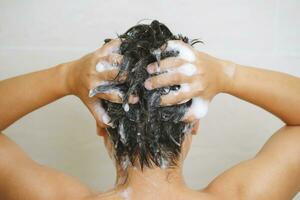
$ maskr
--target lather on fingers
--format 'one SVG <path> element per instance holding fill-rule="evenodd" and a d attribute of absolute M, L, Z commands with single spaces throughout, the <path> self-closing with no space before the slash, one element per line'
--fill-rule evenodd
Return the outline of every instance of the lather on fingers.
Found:
<path fill-rule="evenodd" d="M 185 75 L 181 73 L 175 72 L 177 73 L 165 73 L 155 76 L 152 77 L 145 81 L 144 85 L 146 89 L 150 90 L 164 87 L 178 85 L 185 83 L 190 83 L 191 81 L 190 77 Z"/>
<path fill-rule="evenodd" d="M 204 99 L 203 96 L 205 96 L 207 85 L 204 74 L 203 67 L 199 67 L 199 60 L 197 52 L 189 45 L 181 41 L 169 41 L 164 51 L 174 51 L 179 53 L 176 57 L 169 57 L 158 62 L 152 63 L 147 66 L 147 72 L 151 75 L 160 71 L 162 74 L 152 76 L 146 80 L 144 84 L 145 88 L 149 90 L 176 85 L 180 85 L 180 89 L 176 91 L 172 91 L 166 95 L 162 95 L 160 103 L 161 106 L 169 106 L 177 104 L 181 104 L 186 102 L 192 99 L 192 104 L 188 111 L 185 115 L 182 120 L 183 121 L 191 122 L 202 117 L 207 113 L 207 109 L 209 100 Z"/>
<path fill-rule="evenodd" d="M 187 63 L 187 61 L 183 59 L 175 57 L 169 57 L 160 61 L 159 63 L 157 62 L 152 63 L 147 66 L 147 71 L 149 74 L 153 74 L 153 73 L 165 71 L 170 69 L 178 67 L 186 63 Z"/>

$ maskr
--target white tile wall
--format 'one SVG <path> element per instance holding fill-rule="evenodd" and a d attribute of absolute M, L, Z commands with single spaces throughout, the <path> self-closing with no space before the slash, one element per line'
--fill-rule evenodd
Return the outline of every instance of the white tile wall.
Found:
<path fill-rule="evenodd" d="M 115 36 L 141 20 L 147 18 L 160 20 L 165 23 L 176 33 L 182 33 L 193 38 L 202 38 L 206 44 L 198 46 L 199 50 L 205 51 L 214 55 L 241 63 L 281 71 L 300 76 L 300 1 L 296 0 L 172 0 L 161 1 L 157 0 L 112 0 L 108 1 L 94 0 L 78 1 L 64 0 L 26 0 L 0 0 L 0 79 L 17 75 L 44 68 L 76 58 L 100 46 L 105 38 Z M 114 171 L 100 139 L 95 134 L 95 128 L 93 119 L 76 97 L 68 97 L 34 112 L 20 120 L 6 131 L 29 154 L 36 160 L 77 177 L 82 181 L 92 187 L 103 190 L 109 188 L 113 183 Z M 194 189 L 203 187 L 218 174 L 240 161 L 248 158 L 254 155 L 272 133 L 282 125 L 280 121 L 264 111 L 254 106 L 226 95 L 220 95 L 212 102 L 208 116 L 202 120 L 199 133 L 196 137 L 185 167 L 186 180 Z M 300 200 L 299 196 L 294 200 Z"/>

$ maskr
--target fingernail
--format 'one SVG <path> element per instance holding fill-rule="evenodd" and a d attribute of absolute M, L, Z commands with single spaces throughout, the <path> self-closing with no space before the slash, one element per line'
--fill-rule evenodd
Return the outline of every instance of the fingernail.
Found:
<path fill-rule="evenodd" d="M 94 96 L 96 95 L 94 94 L 96 94 L 94 89 L 90 89 L 89 92 L 89 96 L 90 98 Z"/>
<path fill-rule="evenodd" d="M 154 73 L 154 68 L 153 64 L 149 64 L 147 67 L 147 72 L 150 73 Z"/>
<path fill-rule="evenodd" d="M 144 84 L 144 87 L 149 90 L 152 90 L 152 85 L 150 81 L 148 80 L 146 80 Z"/>
<path fill-rule="evenodd" d="M 133 97 L 132 102 L 134 104 L 138 102 L 139 101 L 139 97 Z"/>

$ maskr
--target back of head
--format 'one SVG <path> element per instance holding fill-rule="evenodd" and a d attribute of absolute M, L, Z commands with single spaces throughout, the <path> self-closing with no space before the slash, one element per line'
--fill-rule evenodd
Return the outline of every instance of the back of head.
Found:
<path fill-rule="evenodd" d="M 119 37 L 122 41 L 119 54 L 123 55 L 123 60 L 120 66 L 120 71 L 119 75 L 126 74 L 127 78 L 125 82 L 115 84 L 115 83 L 99 86 L 98 90 L 119 89 L 124 95 L 124 100 L 123 104 L 114 103 L 106 100 L 102 100 L 102 105 L 107 112 L 111 119 L 112 127 L 107 128 L 107 132 L 113 147 L 114 156 L 118 164 L 125 168 L 129 165 L 138 165 L 143 169 L 144 166 L 149 167 L 170 167 L 175 166 L 180 153 L 183 140 L 191 125 L 184 122 L 180 121 L 183 116 L 191 104 L 192 100 L 180 104 L 162 107 L 160 105 L 160 96 L 179 89 L 179 85 L 151 90 L 145 89 L 144 84 L 145 80 L 151 76 L 146 70 L 147 65 L 154 62 L 158 62 L 162 59 L 172 56 L 177 56 L 179 52 L 166 50 L 168 40 L 180 40 L 186 43 L 191 43 L 188 38 L 180 35 L 173 35 L 171 31 L 163 24 L 155 20 L 150 24 L 139 24 L 131 28 Z M 128 99 L 131 94 L 139 96 L 139 102 L 135 104 L 128 104 Z M 163 72 L 153 74 L 156 75 Z"/>

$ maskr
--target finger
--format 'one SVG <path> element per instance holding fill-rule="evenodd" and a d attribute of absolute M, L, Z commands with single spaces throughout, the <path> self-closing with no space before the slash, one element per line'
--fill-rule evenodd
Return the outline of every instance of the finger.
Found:
<path fill-rule="evenodd" d="M 187 61 L 192 62 L 196 60 L 195 49 L 194 51 L 193 47 L 188 44 L 183 42 L 184 41 L 178 40 L 171 40 L 167 42 L 167 46 L 165 50 L 168 51 L 177 51 L 180 53 L 176 56 L 179 58 L 183 59 Z"/>
<path fill-rule="evenodd" d="M 124 73 L 120 74 L 119 72 L 121 71 L 117 68 L 115 69 L 107 70 L 97 74 L 98 75 L 96 75 L 99 80 L 104 81 L 115 81 L 121 83 L 123 83 L 127 78 L 128 73 Z"/>
<path fill-rule="evenodd" d="M 130 95 L 128 101 L 130 104 L 134 104 L 138 103 L 139 99 L 139 97 L 135 95 Z"/>
<path fill-rule="evenodd" d="M 102 57 L 99 57 L 97 61 L 96 67 L 96 71 L 99 72 L 103 72 L 103 71 L 115 68 L 116 68 L 121 65 L 119 64 L 122 62 L 123 56 L 119 54 L 113 54 Z"/>
<path fill-rule="evenodd" d="M 157 62 L 152 63 L 147 66 L 147 72 L 151 74 L 156 72 L 165 71 L 165 70 L 178 67 L 186 63 L 186 61 L 182 59 L 174 57 L 169 57 L 160 61 L 159 63 Z"/>
<path fill-rule="evenodd" d="M 98 75 L 96 75 L 98 79 L 105 81 L 110 81 L 115 80 L 119 72 L 119 69 L 110 69 L 112 70 L 107 70 L 97 74 Z"/>
<path fill-rule="evenodd" d="M 120 93 L 116 92 L 106 92 L 102 93 L 99 93 L 95 95 L 98 98 L 107 100 L 114 103 L 118 103 L 121 104 L 122 102 L 122 95 Z"/>
<path fill-rule="evenodd" d="M 183 83 L 188 83 L 191 81 L 191 77 L 185 75 L 177 72 L 167 72 L 169 73 L 164 73 L 147 79 L 144 84 L 145 88 L 149 90 L 168 86 L 179 85 Z"/>
<path fill-rule="evenodd" d="M 114 90 L 116 91 L 110 91 L 96 94 L 95 96 L 101 99 L 104 99 L 114 103 L 117 103 L 122 104 L 123 102 L 124 96 L 120 91 Z M 128 103 L 131 104 L 135 104 L 139 101 L 139 97 L 135 95 L 130 95 L 128 99 Z"/>
<path fill-rule="evenodd" d="M 108 55 L 103 58 L 108 62 L 111 63 L 112 66 L 119 66 L 123 59 L 123 55 L 118 54 L 115 53 Z"/>
<path fill-rule="evenodd" d="M 163 106 L 168 106 L 177 104 L 181 104 L 186 102 L 194 97 L 196 97 L 202 94 L 203 92 L 203 90 L 199 87 L 194 86 L 196 85 L 186 84 L 181 84 L 181 88 L 177 91 L 172 91 L 169 93 L 165 95 L 162 95 L 161 98 L 160 105 Z"/>
<path fill-rule="evenodd" d="M 82 100 L 87 107 L 90 112 L 93 116 L 95 118 L 96 122 L 100 127 L 105 128 L 110 126 L 113 127 L 113 124 L 109 121 L 111 121 L 111 119 L 108 115 L 107 113 L 102 106 L 101 100 L 96 98 L 90 98 Z"/>
<path fill-rule="evenodd" d="M 104 44 L 97 52 L 98 53 L 102 56 L 106 56 L 112 53 L 118 53 L 119 51 L 120 46 L 122 42 L 121 41 L 118 37 L 117 39 L 114 39 Z"/>

